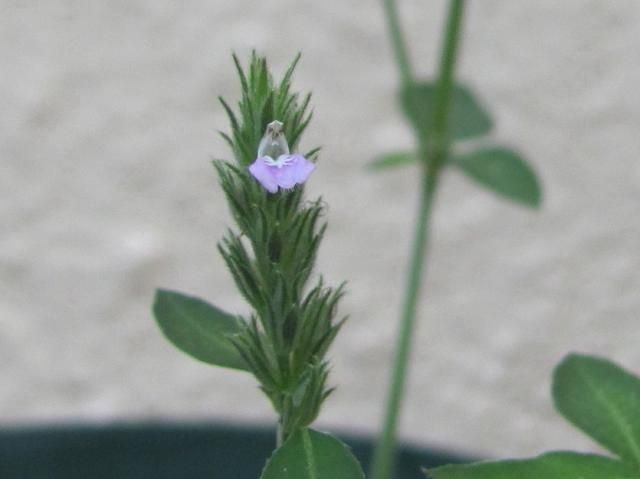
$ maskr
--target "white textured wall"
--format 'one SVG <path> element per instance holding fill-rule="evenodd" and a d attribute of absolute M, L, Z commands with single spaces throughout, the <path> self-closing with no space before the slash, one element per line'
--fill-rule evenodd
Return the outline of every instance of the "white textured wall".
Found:
<path fill-rule="evenodd" d="M 246 311 L 214 247 L 230 220 L 209 159 L 229 154 L 215 130 L 228 128 L 216 94 L 235 100 L 238 90 L 229 55 L 233 49 L 243 57 L 254 47 L 267 54 L 279 73 L 299 49 L 304 55 L 294 82 L 297 88 L 314 90 L 316 115 L 302 146 L 324 145 L 320 166 L 308 184 L 308 196 L 323 195 L 329 205 L 330 226 L 317 268 L 333 282 L 349 279 L 349 294 L 341 309 L 352 316 L 333 349 L 333 383 L 340 386 L 320 417 L 322 426 L 371 431 L 378 426 L 401 292 L 417 189 L 415 173 L 411 168 L 382 175 L 368 174 L 363 167 L 378 152 L 411 146 L 411 136 L 395 109 L 393 94 L 397 79 L 378 2 L 252 1 L 0 1 L 0 418 L 1 424 L 73 419 L 228 418 L 239 421 L 270 421 L 272 413 L 249 376 L 203 366 L 173 350 L 163 339 L 148 313 L 154 287 L 164 286 L 198 294 L 231 311 Z M 496 139 L 518 147 L 529 157 L 545 183 L 545 202 L 539 214 L 503 203 L 453 173 L 445 178 L 435 220 L 435 235 L 408 398 L 402 424 L 402 437 L 489 455 L 530 454 L 552 447 L 594 447 L 554 414 L 548 395 L 550 368 L 570 349 L 609 355 L 640 373 L 638 313 L 640 306 L 640 110 L 638 49 L 640 44 L 640 3 L 633 0 L 610 2 L 580 0 L 521 2 L 486 0 L 469 2 L 460 76 L 474 86 L 497 119 Z M 421 73 L 432 73 L 444 9 L 443 1 L 399 1 Z"/>

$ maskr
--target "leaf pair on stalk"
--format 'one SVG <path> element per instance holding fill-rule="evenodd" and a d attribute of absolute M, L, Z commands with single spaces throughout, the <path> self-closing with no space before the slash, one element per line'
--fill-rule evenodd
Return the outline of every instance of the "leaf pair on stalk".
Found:
<path fill-rule="evenodd" d="M 518 152 L 506 147 L 492 144 L 486 140 L 493 127 L 493 121 L 469 89 L 461 85 L 455 85 L 452 91 L 452 100 L 448 132 L 453 143 L 452 154 L 446 159 L 446 164 L 456 168 L 478 184 L 507 199 L 532 208 L 539 207 L 542 197 L 540 184 L 533 170 Z M 413 127 L 418 138 L 423 138 L 425 144 L 429 144 L 436 88 L 433 82 L 421 81 L 408 84 L 400 90 L 400 105 L 409 122 Z M 394 152 L 383 155 L 372 162 L 369 166 L 375 171 L 419 162 L 416 152 Z M 475 148 L 462 148 L 467 140 L 472 140 L 476 144 Z"/>

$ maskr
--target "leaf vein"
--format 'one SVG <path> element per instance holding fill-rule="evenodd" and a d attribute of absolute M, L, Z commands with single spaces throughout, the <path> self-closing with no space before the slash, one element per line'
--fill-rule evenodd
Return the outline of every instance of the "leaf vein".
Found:
<path fill-rule="evenodd" d="M 614 405 L 607 401 L 606 397 L 598 386 L 598 385 L 593 382 L 588 374 L 583 369 L 579 368 L 578 370 L 584 379 L 587 386 L 592 390 L 597 401 L 602 404 L 605 410 L 609 412 L 614 424 L 618 427 L 623 436 L 627 441 L 636 462 L 640 465 L 640 446 L 635 439 L 629 427 L 624 418 L 624 416 Z"/>
<path fill-rule="evenodd" d="M 310 479 L 318 479 L 313 448 L 309 435 L 309 431 L 305 429 L 302 431 L 303 447 L 305 455 L 307 458 L 307 465 Z"/>

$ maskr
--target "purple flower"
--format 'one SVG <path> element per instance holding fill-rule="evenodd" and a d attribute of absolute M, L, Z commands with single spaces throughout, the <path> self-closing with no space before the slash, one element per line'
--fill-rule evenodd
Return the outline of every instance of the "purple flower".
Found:
<path fill-rule="evenodd" d="M 299 154 L 290 154 L 289 147 L 283 129 L 283 123 L 276 120 L 268 124 L 264 135 L 258 147 L 257 158 L 249 168 L 250 173 L 259 181 L 261 185 L 271 193 L 276 193 L 279 187 L 285 189 L 293 188 L 297 184 L 304 183 L 316 166 Z"/>
<path fill-rule="evenodd" d="M 303 155 L 297 154 L 281 154 L 276 160 L 269 156 L 260 156 L 256 160 L 249 168 L 250 173 L 259 181 L 261 185 L 271 193 L 276 193 L 279 187 L 285 189 L 293 188 L 297 184 L 301 184 L 305 182 L 315 168 L 315 165 L 305 159 Z"/>

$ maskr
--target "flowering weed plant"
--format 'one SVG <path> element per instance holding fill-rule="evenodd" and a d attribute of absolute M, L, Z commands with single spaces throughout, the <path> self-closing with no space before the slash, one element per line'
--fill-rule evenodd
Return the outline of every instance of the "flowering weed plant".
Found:
<path fill-rule="evenodd" d="M 229 116 L 231 134 L 221 133 L 234 155 L 234 161 L 215 160 L 214 165 L 236 226 L 226 232 L 218 246 L 238 289 L 253 311 L 246 317 L 235 316 L 201 300 L 174 291 L 158 290 L 154 304 L 154 314 L 165 336 L 177 347 L 195 358 L 213 365 L 245 370 L 254 375 L 278 416 L 277 445 L 281 446 L 265 470 L 264 477 L 301 477 L 287 458 L 300 456 L 304 461 L 298 467 L 308 470 L 319 465 L 312 459 L 318 454 L 333 458 L 329 471 L 339 468 L 351 471 L 349 477 L 362 477 L 358 463 L 345 446 L 334 437 L 307 429 L 317 416 L 323 402 L 332 391 L 328 384 L 328 364 L 324 356 L 345 319 L 337 317 L 337 305 L 343 293 L 343 286 L 333 287 L 326 285 L 321 276 L 312 279 L 316 255 L 326 228 L 322 200 L 305 201 L 303 185 L 314 170 L 319 148 L 303 154 L 296 153 L 300 139 L 312 116 L 308 111 L 310 95 L 302 97 L 290 90 L 291 77 L 299 57 L 295 59 L 279 84 L 274 82 L 265 59 L 253 54 L 246 74 L 235 55 L 234 60 L 243 93 L 236 113 L 223 98 L 219 100 Z M 291 476 L 280 475 L 285 466 Z"/>
<path fill-rule="evenodd" d="M 230 133 L 221 133 L 233 153 L 233 161 L 214 160 L 214 166 L 235 223 L 217 245 L 240 293 L 252 311 L 244 317 L 233 315 L 200 299 L 170 290 L 157 290 L 153 310 L 157 321 L 165 336 L 178 348 L 197 359 L 213 365 L 251 372 L 278 415 L 276 449 L 263 470 L 262 479 L 362 479 L 365 474 L 348 448 L 335 437 L 309 429 L 330 393 L 326 353 L 344 321 L 336 312 L 344 286 L 328 286 L 314 271 L 315 260 L 326 226 L 322 200 L 304 200 L 304 185 L 315 171 L 319 148 L 300 153 L 300 140 L 312 117 L 309 111 L 310 95 L 301 96 L 291 91 L 291 79 L 299 57 L 295 59 L 280 81 L 274 82 L 265 59 L 253 53 L 246 71 L 234 55 L 242 95 L 236 109 L 220 98 L 231 125 Z M 535 173 L 519 153 L 507 147 L 493 144 L 488 136 L 494 124 L 469 87 L 454 81 L 465 1 L 450 0 L 440 60 L 434 81 L 415 78 L 393 0 L 383 1 L 400 77 L 400 107 L 415 134 L 415 150 L 387 153 L 371 164 L 377 171 L 408 164 L 419 168 L 420 194 L 402 309 L 383 423 L 371 467 L 371 479 L 391 479 L 394 466 L 397 421 L 400 413 L 427 248 L 431 212 L 442 172 L 449 167 L 504 198 L 534 209 L 541 204 L 542 192 Z M 555 370 L 552 395 L 559 413 L 611 452 L 613 457 L 572 452 L 553 452 L 529 459 L 450 465 L 424 471 L 432 479 L 640 479 L 640 379 L 605 359 L 573 354 L 566 357 Z M 471 149 L 460 142 L 474 139 Z"/>

